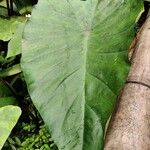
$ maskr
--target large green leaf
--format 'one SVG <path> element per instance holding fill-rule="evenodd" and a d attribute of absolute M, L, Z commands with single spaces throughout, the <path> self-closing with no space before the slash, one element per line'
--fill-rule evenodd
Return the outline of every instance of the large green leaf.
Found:
<path fill-rule="evenodd" d="M 2 148 L 10 133 L 13 128 L 17 122 L 17 121 L 21 114 L 21 111 L 19 107 L 15 106 L 4 106 L 6 107 L 1 107 L 0 110 L 0 149 Z"/>
<path fill-rule="evenodd" d="M 5 84 L 3 80 L 0 80 L 0 150 L 7 139 L 9 135 L 10 134 L 12 129 L 15 125 L 16 124 L 19 117 L 21 113 L 21 112 L 20 108 L 16 106 L 11 106 L 14 105 L 18 105 L 16 98 L 14 98 L 12 93 L 6 84 Z"/>
<path fill-rule="evenodd" d="M 129 67 L 127 56 L 127 49 L 134 35 L 134 22 L 142 7 L 142 0 L 89 0 L 84 1 L 78 0 L 39 0 L 38 4 L 33 10 L 31 19 L 26 25 L 23 37 L 22 63 L 22 67 L 31 97 L 35 105 L 43 118 L 60 150 L 100 150 L 102 147 L 102 141 L 103 131 L 107 120 L 111 114 L 116 97 L 126 77 Z"/>
<path fill-rule="evenodd" d="M 1 78 L 14 75 L 20 73 L 21 73 L 21 69 L 20 64 L 15 64 L 17 65 L 13 65 L 13 66 L 1 71 L 0 72 L 0 76 Z"/>
<path fill-rule="evenodd" d="M 20 23 L 17 27 L 15 34 L 13 35 L 11 40 L 8 45 L 8 47 L 7 58 L 15 56 L 21 53 L 22 45 L 21 41 L 22 43 L 22 32 L 23 32 L 26 20 L 24 22 Z"/>
<path fill-rule="evenodd" d="M 3 97 L 1 98 L 0 99 L 0 108 L 8 105 L 16 105 L 14 106 L 18 105 L 17 100 L 16 102 L 16 98 L 12 97 Z M 6 119 L 7 119 L 7 118 L 6 117 Z"/>
<path fill-rule="evenodd" d="M 8 19 L 0 18 L 0 40 L 7 41 L 9 41 L 12 37 L 12 36 L 14 33 L 16 29 L 17 23 L 16 19 Z"/>
<path fill-rule="evenodd" d="M 0 40 L 7 41 L 9 41 L 13 36 L 13 34 L 15 34 L 17 27 L 21 24 L 23 23 L 21 22 L 25 22 L 26 18 L 24 17 L 18 17 L 6 18 L 0 17 Z M 18 30 L 17 31 L 18 33 Z"/>

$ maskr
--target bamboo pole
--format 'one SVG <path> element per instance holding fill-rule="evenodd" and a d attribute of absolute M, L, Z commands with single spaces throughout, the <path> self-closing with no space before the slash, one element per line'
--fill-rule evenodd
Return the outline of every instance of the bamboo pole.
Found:
<path fill-rule="evenodd" d="M 128 76 L 127 81 L 118 99 L 118 102 L 111 119 L 106 135 L 104 150 L 150 150 L 150 16 L 150 10 L 147 18 L 134 41 L 134 47 L 132 44 L 131 49 L 134 49 L 134 51 L 131 63 L 131 68 Z"/>

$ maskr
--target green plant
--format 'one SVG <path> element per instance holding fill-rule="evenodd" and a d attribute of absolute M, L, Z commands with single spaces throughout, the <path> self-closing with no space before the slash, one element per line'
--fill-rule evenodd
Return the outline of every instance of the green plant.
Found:
<path fill-rule="evenodd" d="M 15 125 L 17 121 L 19 116 L 20 116 L 21 112 L 20 108 L 16 106 L 3 106 L 5 107 L 1 107 L 0 110 L 0 117 L 1 115 L 0 124 L 0 149 L 2 148 L 4 143 L 5 143 L 5 141 L 8 137 L 10 133 L 10 132 Z"/>
<path fill-rule="evenodd" d="M 0 38 L 1 42 L 0 53 L 0 77 L 2 81 L 2 88 L 5 84 L 5 90 L 1 97 L 7 97 L 8 102 L 14 105 L 19 105 L 23 111 L 23 115 L 28 112 L 30 107 L 24 104 L 28 93 L 26 88 L 26 84 L 33 103 L 38 110 L 45 123 L 52 137 L 59 149 L 70 150 L 98 150 L 103 148 L 103 139 L 106 124 L 112 112 L 116 97 L 124 82 L 130 65 L 127 58 L 127 50 L 135 34 L 135 21 L 143 6 L 142 0 L 129 0 L 123 1 L 115 0 L 88 0 L 84 1 L 78 0 L 39 0 L 38 4 L 33 9 L 32 5 L 38 1 L 26 0 L 13 1 L 17 8 L 14 11 L 14 16 L 9 17 L 7 14 L 6 4 L 2 0 L 0 4 L 3 10 L 0 14 Z M 50 135 L 42 136 L 46 132 L 42 125 L 38 135 L 33 133 L 28 138 L 28 134 L 23 140 L 23 144 L 16 137 L 11 138 L 20 145 L 25 147 L 29 146 L 28 149 L 36 149 L 36 147 L 43 149 L 48 149 L 50 145 L 51 141 L 48 145 L 44 142 Z M 34 130 L 38 127 L 33 123 L 25 123 L 25 128 L 20 124 L 22 130 Z M 16 144 L 9 139 L 6 144 L 8 146 L 11 144 L 14 149 Z M 32 12 L 31 19 L 24 17 Z M 31 113 L 33 116 L 38 113 Z M 0 104 L 2 102 L 0 97 Z M 22 74 L 23 70 L 24 78 Z"/>
<path fill-rule="evenodd" d="M 127 50 L 135 34 L 134 27 L 136 18 L 142 7 L 142 1 L 132 0 L 128 1 L 96 0 L 88 1 L 73 0 L 69 1 L 63 0 L 59 1 L 55 0 L 49 0 L 47 1 L 39 0 L 38 5 L 33 9 L 30 21 L 25 25 L 22 53 L 22 60 L 21 64 L 30 95 L 36 107 L 39 111 L 45 122 L 49 128 L 49 130 L 59 149 L 79 150 L 82 149 L 97 150 L 102 149 L 105 125 L 112 111 L 116 97 L 124 82 L 128 72 L 129 64 L 127 58 Z"/>
<path fill-rule="evenodd" d="M 19 149 L 20 150 L 32 150 L 36 149 L 45 150 L 57 150 L 57 148 L 49 134 L 47 129 L 43 123 L 40 117 L 36 118 L 37 119 L 40 121 L 38 123 L 33 120 L 32 116 L 30 116 L 32 118 L 29 123 L 25 122 L 22 121 L 24 120 L 20 120 L 15 128 L 15 132 L 14 130 L 13 132 L 6 142 L 3 148 L 3 150 L 15 149 L 15 150 Z M 33 114 L 33 109 L 32 112 Z M 31 115 L 31 111 L 30 114 Z"/>

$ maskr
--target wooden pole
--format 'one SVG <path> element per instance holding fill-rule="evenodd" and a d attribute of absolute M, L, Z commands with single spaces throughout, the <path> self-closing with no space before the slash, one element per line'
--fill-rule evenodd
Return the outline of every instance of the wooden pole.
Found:
<path fill-rule="evenodd" d="M 104 150 L 150 150 L 150 16 L 150 12 L 149 10 L 148 16 L 144 24 L 140 30 L 136 38 L 134 44 L 134 48 L 132 44 L 132 49 L 134 49 L 134 51 L 132 59 L 131 68 L 128 76 L 127 81 L 118 99 L 118 103 L 115 109 L 110 122 L 109 125 L 106 135 Z"/>

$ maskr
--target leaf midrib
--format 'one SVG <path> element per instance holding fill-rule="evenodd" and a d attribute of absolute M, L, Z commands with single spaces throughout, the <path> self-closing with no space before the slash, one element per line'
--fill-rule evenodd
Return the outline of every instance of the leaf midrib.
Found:
<path fill-rule="evenodd" d="M 93 12 L 93 14 L 91 18 L 91 20 L 90 27 L 88 29 L 90 30 L 85 30 L 83 34 L 84 34 L 84 40 L 83 44 L 84 43 L 83 47 L 84 47 L 85 54 L 83 55 L 85 55 L 84 59 L 85 57 L 84 64 L 84 110 L 83 114 L 84 112 L 84 116 L 83 118 L 85 119 L 85 112 L 86 98 L 86 93 L 85 88 L 86 90 L 85 85 L 86 81 L 87 67 L 87 55 L 89 48 L 88 49 L 88 44 L 92 30 L 92 26 L 95 15 L 95 13 L 99 4 L 99 1 L 97 0 L 97 3 L 95 8 Z M 84 125 L 85 127 L 85 121 L 84 119 L 83 121 L 83 137 L 82 141 L 83 139 L 82 146 L 82 150 L 84 150 L 84 137 L 85 133 L 84 135 L 85 129 Z"/>

